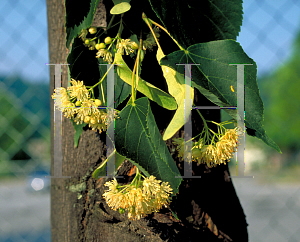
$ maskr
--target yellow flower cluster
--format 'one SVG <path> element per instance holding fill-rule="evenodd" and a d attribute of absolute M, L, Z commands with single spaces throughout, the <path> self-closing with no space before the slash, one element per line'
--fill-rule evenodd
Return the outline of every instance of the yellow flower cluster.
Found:
<path fill-rule="evenodd" d="M 238 127 L 234 129 L 230 129 L 226 130 L 225 134 L 223 134 L 215 144 L 211 144 L 207 145 L 201 141 L 195 144 L 193 142 L 192 155 L 192 160 L 199 163 L 207 164 L 208 167 L 213 167 L 230 161 L 231 156 L 232 158 L 232 153 L 236 151 L 238 139 L 241 135 L 241 131 Z M 179 153 L 179 158 L 184 156 L 184 138 L 179 138 L 177 139 L 173 139 L 173 144 L 177 145 L 177 149 Z"/>
<path fill-rule="evenodd" d="M 135 42 L 130 40 L 131 39 L 122 39 L 117 46 L 117 53 L 122 54 L 120 55 L 124 55 L 124 49 L 127 56 L 128 54 L 129 56 L 129 54 L 134 52 L 134 49 L 133 51 L 132 46 L 136 44 Z"/>
<path fill-rule="evenodd" d="M 115 210 L 119 209 L 123 210 L 128 211 L 128 218 L 134 220 L 139 219 L 153 212 L 158 212 L 162 207 L 167 205 L 170 201 L 170 194 L 172 193 L 172 189 L 167 182 L 162 182 L 151 175 L 149 178 L 145 178 L 144 181 L 140 182 L 141 186 L 139 185 L 137 186 L 133 184 L 122 186 L 120 186 L 115 178 L 111 181 L 104 184 L 109 187 L 109 190 L 104 193 L 103 196 L 107 203 L 109 207 Z"/>
<path fill-rule="evenodd" d="M 86 87 L 83 83 L 83 81 L 77 81 L 73 79 L 69 82 L 71 82 L 71 86 L 66 89 L 62 87 L 54 90 L 54 94 L 52 95 L 52 99 L 55 99 L 55 105 L 57 109 L 63 112 L 65 117 L 72 119 L 78 124 L 87 123 L 93 130 L 101 132 L 106 130 L 107 126 L 107 113 L 102 109 L 97 108 L 101 105 L 101 101 L 97 99 L 91 99 L 88 91 Z M 76 100 L 76 106 L 71 100 Z"/>
<path fill-rule="evenodd" d="M 96 54 L 96 58 L 100 58 L 101 56 L 103 59 L 103 61 L 105 61 L 109 63 L 110 65 L 113 62 L 112 57 L 112 53 L 106 49 L 100 49 Z"/>
<path fill-rule="evenodd" d="M 120 39 L 119 37 L 119 40 L 116 46 L 117 52 L 118 53 L 122 55 L 124 55 L 124 50 L 127 56 L 128 55 L 132 53 L 137 49 L 138 49 L 138 44 L 130 39 Z M 96 41 L 94 40 L 95 38 L 91 39 L 85 38 L 88 34 L 88 30 L 86 28 L 85 30 L 81 30 L 81 32 L 79 36 L 78 37 L 83 41 L 85 46 L 89 48 L 90 50 L 94 50 L 96 46 Z M 109 63 L 110 65 L 113 61 L 113 56 L 110 50 L 109 49 L 101 48 L 102 49 L 97 49 L 96 58 L 98 58 L 102 57 L 104 61 Z M 143 50 L 146 51 L 147 49 L 152 50 L 154 45 L 155 47 L 156 45 L 156 41 L 151 31 L 147 36 L 146 40 L 143 41 Z M 155 35 L 157 39 L 160 37 L 159 30 L 157 27 L 153 29 Z M 98 42 L 99 44 L 99 39 Z"/>

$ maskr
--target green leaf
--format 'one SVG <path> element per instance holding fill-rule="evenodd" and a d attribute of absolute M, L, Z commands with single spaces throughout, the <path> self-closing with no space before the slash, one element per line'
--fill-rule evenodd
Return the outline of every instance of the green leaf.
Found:
<path fill-rule="evenodd" d="M 174 216 L 178 221 L 179 219 L 176 213 L 174 212 L 170 209 L 172 213 L 173 217 Z"/>
<path fill-rule="evenodd" d="M 243 15 L 242 0 L 184 0 L 149 0 L 152 8 L 158 17 L 173 37 L 185 48 L 193 44 L 212 41 L 214 40 L 231 39 L 235 40 L 240 31 L 240 27 L 242 24 Z"/>
<path fill-rule="evenodd" d="M 250 64 L 254 65 L 244 67 L 245 95 L 245 124 L 247 128 L 255 130 L 253 135 L 262 140 L 268 145 L 280 152 L 279 147 L 267 135 L 262 124 L 264 107 L 259 92 L 256 76 L 256 63 L 246 55 L 239 43 L 233 40 L 223 40 L 197 44 L 188 47 L 186 51 L 182 50 L 174 52 L 168 55 L 161 60 L 161 65 L 165 65 L 170 67 L 184 75 L 184 66 L 175 64 L 184 64 L 188 63 L 199 64 L 192 67 L 192 76 L 196 88 L 211 101 L 220 106 L 236 106 L 237 98 L 236 92 L 231 92 L 231 86 L 237 88 L 237 67 L 229 64 L 233 63 Z M 232 110 L 224 109 L 235 118 L 237 117 L 233 114 Z"/>
<path fill-rule="evenodd" d="M 176 110 L 175 114 L 172 119 L 165 131 L 163 138 L 165 140 L 169 139 L 185 124 L 184 119 L 185 109 L 184 105 L 185 97 L 185 89 L 186 87 L 184 77 L 183 75 L 166 66 L 161 66 L 162 70 L 168 86 L 168 90 L 170 94 L 174 97 L 178 105 L 178 109 Z M 161 59 L 161 58 L 165 57 L 164 56 L 160 48 L 158 48 L 157 55 L 157 59 L 159 63 Z M 195 98 L 194 97 L 194 91 L 192 87 L 191 89 L 191 95 L 192 93 L 191 99 Z M 188 115 L 192 112 L 189 109 L 187 115 Z"/>
<path fill-rule="evenodd" d="M 115 85 L 115 100 L 114 98 L 115 104 L 115 108 L 116 108 L 130 95 L 131 91 L 131 86 L 126 83 L 115 73 L 114 77 Z M 100 81 L 102 77 L 107 71 L 107 65 L 99 65 L 100 79 Z M 105 100 L 106 100 L 107 92 L 107 77 L 105 77 L 102 83 L 103 85 L 103 91 L 105 96 Z M 100 85 L 98 86 L 99 92 L 99 98 L 102 102 L 102 94 L 101 87 Z M 107 62 L 104 62 L 102 59 L 98 58 L 99 64 L 107 64 Z"/>
<path fill-rule="evenodd" d="M 130 10 L 131 6 L 128 2 L 122 2 L 118 4 L 113 7 L 110 11 L 110 13 L 115 15 L 124 13 Z"/>
<path fill-rule="evenodd" d="M 87 124 L 86 123 L 78 124 L 76 124 L 71 118 L 71 121 L 73 125 L 75 131 L 74 140 L 74 147 L 77 148 L 78 146 L 79 139 L 82 133 L 83 129 Z"/>
<path fill-rule="evenodd" d="M 94 15 L 98 4 L 100 0 L 89 0 L 79 1 L 69 0 L 65 0 L 66 22 L 65 27 L 66 25 L 66 46 L 68 49 L 73 38 L 76 38 L 79 33 L 80 33 L 82 29 L 86 29 L 90 27 L 93 21 Z"/>
<path fill-rule="evenodd" d="M 153 85 L 147 82 L 140 78 L 139 79 L 137 90 L 142 93 L 150 99 L 150 100 L 154 101 L 161 106 L 169 110 L 174 110 L 178 107 L 177 106 L 175 99 L 171 96 Z M 132 72 L 122 58 L 121 54 L 116 53 L 115 58 L 116 64 L 118 64 L 117 71 L 118 74 L 121 79 L 125 82 L 130 85 L 132 84 Z"/>
<path fill-rule="evenodd" d="M 151 111 L 150 104 L 146 97 L 137 100 L 135 102 L 128 105 L 121 111 L 115 121 L 115 146 L 117 151 L 123 156 L 129 159 L 139 166 L 137 166 L 146 176 L 153 175 L 158 179 L 169 183 L 173 190 L 173 196 L 178 192 L 178 188 L 182 180 L 181 178 L 174 178 L 181 175 L 174 161 L 171 156 L 167 147 L 158 129 L 153 115 Z M 114 128 L 114 126 L 110 124 L 109 129 Z"/>
<path fill-rule="evenodd" d="M 199 85 L 198 85 L 194 82 L 192 82 L 192 85 L 199 90 L 202 94 L 203 95 L 212 102 L 217 105 L 221 107 L 229 106 L 228 105 L 228 104 L 223 102 L 219 100 L 217 96 L 216 96 L 211 92 L 204 88 Z M 237 113 L 236 109 L 224 109 L 229 115 L 235 119 L 237 119 Z"/>
<path fill-rule="evenodd" d="M 139 41 L 136 34 L 132 34 L 134 35 L 131 35 L 129 39 L 131 40 L 129 41 L 132 41 L 138 44 L 139 46 Z"/>
<path fill-rule="evenodd" d="M 103 176 L 108 176 L 115 175 L 115 173 L 113 174 L 107 174 L 106 167 L 107 162 L 112 162 L 113 155 L 115 155 L 115 172 L 116 172 L 118 168 L 126 158 L 122 156 L 115 150 L 114 150 L 106 160 L 93 172 L 92 177 L 96 179 Z"/>
<path fill-rule="evenodd" d="M 117 108 L 119 104 L 121 104 L 131 93 L 131 89 L 130 85 L 129 85 L 122 80 L 118 75 L 115 75 L 115 108 Z"/>

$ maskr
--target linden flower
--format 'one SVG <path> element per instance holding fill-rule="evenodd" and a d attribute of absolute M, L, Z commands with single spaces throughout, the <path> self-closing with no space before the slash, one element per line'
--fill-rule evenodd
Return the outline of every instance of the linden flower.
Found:
<path fill-rule="evenodd" d="M 216 146 L 217 152 L 217 154 L 220 160 L 220 163 L 226 163 L 225 161 L 230 159 L 232 155 L 232 154 L 235 150 L 234 146 L 229 146 L 226 140 L 222 140 L 218 142 L 217 142 Z"/>
<path fill-rule="evenodd" d="M 52 97 L 55 101 L 55 105 L 59 110 L 63 112 L 66 117 L 74 120 L 78 124 L 87 123 L 92 130 L 101 132 L 106 130 L 108 125 L 107 118 L 107 114 L 105 110 L 99 108 L 101 101 L 97 99 L 90 99 L 89 92 L 86 87 L 83 83 L 83 81 L 77 81 L 73 79 L 70 81 L 72 86 L 68 87 L 68 91 L 64 88 L 60 88 L 53 90 L 55 91 Z M 112 116 L 110 122 L 112 121 L 117 114 L 117 110 L 109 116 Z M 75 107 L 75 99 L 78 107 Z"/>
<path fill-rule="evenodd" d="M 218 159 L 217 153 L 216 151 L 216 147 L 212 145 L 205 145 L 201 150 L 202 154 L 201 159 L 197 158 L 196 158 L 200 164 L 201 163 L 207 164 L 208 167 L 210 167 L 214 166 Z"/>
<path fill-rule="evenodd" d="M 129 54 L 134 52 L 135 51 L 131 48 L 133 43 L 134 43 L 136 42 L 131 42 L 130 39 L 125 39 L 127 40 L 122 39 L 120 43 L 117 46 L 117 50 L 118 48 L 117 53 L 118 53 L 122 55 L 124 55 L 124 49 L 126 53 L 126 55 L 130 55 Z"/>
<path fill-rule="evenodd" d="M 89 39 L 85 39 L 83 44 L 84 44 L 85 47 L 88 47 L 89 50 L 94 50 L 96 45 L 96 41 L 94 40 Z"/>
<path fill-rule="evenodd" d="M 70 92 L 70 96 L 71 98 L 76 97 L 78 101 L 82 101 L 88 99 L 89 97 L 89 93 L 82 81 L 77 81 L 73 79 L 71 79 L 70 83 L 71 81 L 72 86 L 71 86 L 67 88 Z"/>
<path fill-rule="evenodd" d="M 167 182 L 162 182 L 158 180 L 153 176 L 151 176 L 140 183 L 141 187 L 134 185 L 136 184 L 125 185 L 125 188 L 118 188 L 118 182 L 114 179 L 113 181 L 105 183 L 105 186 L 109 186 L 109 190 L 104 193 L 103 196 L 109 206 L 114 210 L 120 209 L 120 208 L 128 211 L 128 218 L 134 220 L 144 217 L 148 214 L 159 211 L 162 207 L 167 205 L 170 201 L 169 195 L 173 192 Z"/>
<path fill-rule="evenodd" d="M 199 155 L 199 152 L 193 157 L 196 162 L 207 164 L 209 168 L 210 167 L 222 164 L 222 163 L 226 164 L 226 162 L 228 162 L 232 156 L 232 154 L 236 151 L 238 139 L 241 135 L 243 133 L 240 133 L 241 129 L 239 128 L 234 128 L 236 129 L 232 129 L 226 130 L 225 134 L 219 138 L 219 141 L 214 145 L 206 145 L 199 151 L 201 151 L 201 155 Z"/>
<path fill-rule="evenodd" d="M 114 205 L 120 201 L 118 200 L 122 200 L 123 193 L 119 193 L 118 184 L 117 180 L 114 177 L 114 180 L 104 183 L 106 184 L 104 185 L 109 187 L 109 190 L 103 194 L 104 199 L 105 197 L 106 202 L 110 208 L 111 207 L 113 210 L 117 210 L 117 208 L 119 208 Z"/>
<path fill-rule="evenodd" d="M 104 57 L 106 53 L 107 50 L 105 49 L 99 49 L 97 53 L 96 54 L 96 58 Z"/>
<path fill-rule="evenodd" d="M 57 108 L 59 110 L 63 112 L 65 117 L 69 118 L 73 117 L 76 112 L 75 104 L 70 101 L 69 98 L 70 98 L 65 88 L 61 87 L 54 90 L 54 93 L 51 98 L 55 100 L 55 105 Z"/>
<path fill-rule="evenodd" d="M 103 60 L 109 63 L 110 65 L 113 62 L 112 57 L 112 53 L 109 51 L 105 49 L 100 49 L 96 54 L 96 58 L 104 57 L 103 58 Z"/>
<path fill-rule="evenodd" d="M 81 106 L 82 107 L 78 108 L 78 112 L 75 119 L 73 120 L 78 124 L 82 124 L 85 120 L 85 118 L 90 116 L 91 114 L 92 116 L 92 111 L 94 111 L 93 104 L 94 103 L 90 100 L 84 100 L 83 102 L 82 100 Z M 87 121 L 86 123 L 88 123 Z"/>
<path fill-rule="evenodd" d="M 170 195 L 172 192 L 172 188 L 165 182 L 164 182 L 160 185 L 159 189 L 160 188 L 155 194 L 155 200 L 154 198 L 152 207 L 154 208 L 154 211 L 159 211 L 163 206 L 168 207 L 165 205 L 169 204 L 170 200 L 169 194 Z"/>
<path fill-rule="evenodd" d="M 128 214 L 128 218 L 133 220 L 140 219 L 140 218 L 145 216 L 148 212 L 150 212 L 145 202 L 147 200 L 146 199 L 142 192 L 141 188 L 138 188 L 132 187 L 130 191 L 125 195 L 127 195 L 127 199 L 129 202 Z"/>
<path fill-rule="evenodd" d="M 69 101 L 69 97 L 65 88 L 61 87 L 62 88 L 58 88 L 54 89 L 54 93 L 51 97 L 56 101 L 54 103 L 58 110 L 62 111 L 62 107 L 67 106 Z"/>
<path fill-rule="evenodd" d="M 107 51 L 104 57 L 103 56 L 103 60 L 109 63 L 110 64 L 113 62 L 112 57 L 112 53 L 108 51 Z"/>
<path fill-rule="evenodd" d="M 159 192 L 160 188 L 160 181 L 156 180 L 154 176 L 151 175 L 150 177 L 145 179 L 143 182 L 143 193 L 148 196 L 148 195 L 155 194 L 158 192 Z"/>
<path fill-rule="evenodd" d="M 205 145 L 202 141 L 193 145 L 192 152 L 192 160 L 196 162 L 205 164 L 209 167 L 213 167 L 217 165 L 224 164 L 230 160 L 233 154 L 236 150 L 239 137 L 241 137 L 243 133 L 240 127 L 239 128 L 231 129 L 226 130 L 224 134 L 220 137 L 218 141 L 214 144 Z M 178 157 L 183 157 L 184 153 L 184 141 L 181 137 L 177 139 L 173 139 L 173 144 L 177 145 L 177 149 L 179 153 Z"/>
<path fill-rule="evenodd" d="M 173 144 L 177 146 L 178 154 L 179 152 L 178 156 L 182 158 L 184 157 L 184 139 L 182 138 L 174 138 L 173 140 Z M 194 143 L 195 142 L 192 142 L 192 147 Z"/>
<path fill-rule="evenodd" d="M 84 41 L 85 40 L 88 33 L 88 30 L 84 29 L 84 31 L 82 28 L 81 33 L 78 37 L 79 38 L 80 38 Z"/>
<path fill-rule="evenodd" d="M 102 131 L 106 131 L 107 129 L 107 125 L 104 123 L 100 123 L 99 119 L 98 121 L 97 119 L 95 123 L 93 123 L 94 118 L 93 120 L 92 118 L 90 124 L 89 122 L 89 127 L 93 129 L 91 130 L 98 131 L 99 131 L 100 134 Z"/>
<path fill-rule="evenodd" d="M 76 116 L 73 120 L 78 124 L 82 124 L 83 122 L 87 123 L 92 130 L 99 131 L 99 133 L 106 130 L 107 128 L 107 113 L 102 109 L 98 109 L 98 107 L 95 101 L 89 99 L 83 101 L 80 108 L 78 108 L 78 111 Z M 115 114 L 116 116 L 116 111 Z"/>

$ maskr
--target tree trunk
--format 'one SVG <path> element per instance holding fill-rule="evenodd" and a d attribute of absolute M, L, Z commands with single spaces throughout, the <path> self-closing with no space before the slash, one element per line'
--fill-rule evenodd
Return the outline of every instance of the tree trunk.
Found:
<path fill-rule="evenodd" d="M 193 165 L 193 175 L 197 176 L 201 175 L 203 178 L 184 179 L 180 187 L 178 197 L 172 201 L 171 209 L 179 216 L 179 221 L 175 219 L 169 209 L 165 208 L 138 221 L 129 221 L 125 215 L 110 209 L 102 197 L 105 188 L 103 184 L 108 180 L 103 177 L 98 180 L 92 179 L 92 173 L 99 164 L 106 159 L 105 141 L 106 133 L 98 134 L 88 129 L 83 132 L 80 138 L 78 147 L 74 149 L 74 131 L 71 121 L 63 117 L 62 126 L 63 175 L 72 178 L 51 178 L 51 211 L 52 241 L 70 241 L 74 242 L 81 241 L 108 241 L 112 242 L 117 241 L 214 241 L 248 241 L 247 226 L 244 213 L 230 178 L 227 164 L 210 169 L 204 165 Z M 65 21 L 64 0 L 47 0 L 49 47 L 50 63 L 66 63 L 68 51 L 65 46 L 65 30 L 64 25 Z M 148 60 L 155 58 L 156 50 L 146 54 L 143 64 L 142 76 L 163 90 L 168 91 L 159 66 L 153 67 Z M 164 110 L 151 101 L 151 107 L 161 134 L 174 113 Z M 125 176 L 121 182 L 126 183 L 134 177 L 135 168 L 130 162 L 125 161 L 118 171 L 118 175 Z M 168 140 L 167 145 L 183 176 L 183 162 L 179 160 L 173 144 Z M 220 121 L 220 110 L 207 110 L 202 114 L 208 120 Z M 193 111 L 193 136 L 202 129 L 202 122 Z M 213 105 L 204 97 L 196 91 L 195 96 L 195 104 L 204 106 Z M 52 170 L 53 175 L 53 100 L 51 100 Z M 163 43 L 166 36 L 161 32 L 162 45 L 166 54 L 174 51 L 173 47 Z M 67 87 L 67 68 L 65 65 L 62 69 L 62 86 Z M 54 83 L 54 67 L 50 68 L 50 93 L 53 93 Z M 178 137 L 184 135 L 181 129 L 174 137 Z M 155 15 L 146 14 L 151 18 L 156 19 Z M 109 5 L 108 1 L 104 1 L 105 6 Z M 151 68 L 147 68 L 150 64 Z"/>

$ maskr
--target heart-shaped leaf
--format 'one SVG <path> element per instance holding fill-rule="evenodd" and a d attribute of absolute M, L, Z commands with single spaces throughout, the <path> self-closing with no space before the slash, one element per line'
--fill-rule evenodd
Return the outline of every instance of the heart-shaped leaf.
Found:
<path fill-rule="evenodd" d="M 173 196 L 178 192 L 178 188 L 182 180 L 181 178 L 174 178 L 181 175 L 174 161 L 171 156 L 167 147 L 159 131 L 152 113 L 148 99 L 145 97 L 137 100 L 133 103 L 128 104 L 119 114 L 115 121 L 115 125 L 110 125 L 108 129 L 112 129 L 115 128 L 115 146 L 118 153 L 125 157 L 130 159 L 133 164 L 136 165 L 146 176 L 153 175 L 158 179 L 169 183 L 173 190 Z"/>
<path fill-rule="evenodd" d="M 244 72 L 245 100 L 245 123 L 246 127 L 255 131 L 253 135 L 267 143 L 266 144 L 280 152 L 280 150 L 276 143 L 267 136 L 262 124 L 264 107 L 259 92 L 256 75 L 256 63 L 246 55 L 239 43 L 233 40 L 220 40 L 192 45 L 185 50 L 176 51 L 168 55 L 161 60 L 161 65 L 165 65 L 170 67 L 184 75 L 184 66 L 175 64 L 200 64 L 192 67 L 192 76 L 195 83 L 195 87 L 200 86 L 199 91 L 217 105 L 224 104 L 227 106 L 237 106 L 237 94 L 231 90 L 231 85 L 235 89 L 237 86 L 237 67 L 229 64 L 237 63 L 244 64 L 254 64 L 249 66 L 245 66 Z M 232 111 L 224 110 L 232 115 Z M 236 118 L 235 114 L 232 118 Z M 203 89 L 208 91 L 203 91 Z"/>

